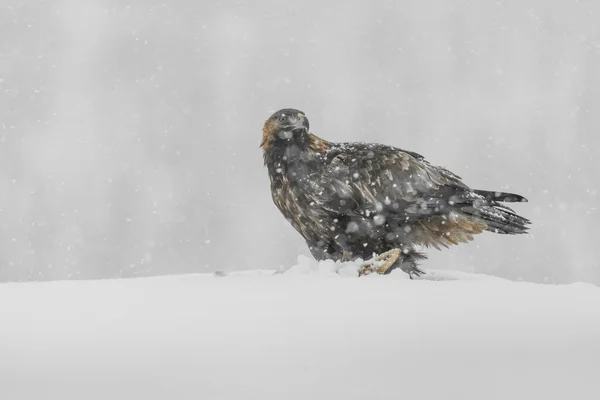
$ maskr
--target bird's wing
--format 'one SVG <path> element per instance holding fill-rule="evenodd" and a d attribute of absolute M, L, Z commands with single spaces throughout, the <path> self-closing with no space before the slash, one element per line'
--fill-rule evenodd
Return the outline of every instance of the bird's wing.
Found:
<path fill-rule="evenodd" d="M 331 150 L 324 171 L 321 176 L 320 186 L 324 188 L 318 200 L 327 209 L 343 214 L 371 214 L 380 212 L 384 209 L 389 213 L 401 214 L 405 217 L 411 219 L 429 215 L 439 214 L 448 203 L 472 192 L 467 186 L 463 184 L 458 176 L 443 168 L 431 165 L 420 155 L 384 145 L 355 143 L 357 144 L 341 144 Z"/>
<path fill-rule="evenodd" d="M 487 229 L 502 233 L 524 233 L 529 222 L 505 207 L 463 184 L 461 178 L 444 168 L 432 165 L 420 155 L 389 146 L 373 144 L 339 144 L 330 149 L 324 169 L 320 176 L 315 202 L 327 211 L 374 226 L 383 223 L 388 231 L 401 233 L 396 235 L 400 240 L 438 248 L 472 240 L 472 236 Z"/>

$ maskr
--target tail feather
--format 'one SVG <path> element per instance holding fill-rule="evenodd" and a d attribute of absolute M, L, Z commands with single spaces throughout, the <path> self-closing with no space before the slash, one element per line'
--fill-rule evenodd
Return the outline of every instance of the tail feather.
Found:
<path fill-rule="evenodd" d="M 444 214 L 450 211 L 454 211 L 462 215 L 469 217 L 476 221 L 484 222 L 487 226 L 485 230 L 501 234 L 526 234 L 532 221 L 519 215 L 509 207 L 503 204 L 503 202 L 527 202 L 527 199 L 522 196 L 512 193 L 496 192 L 481 190 L 473 190 L 446 186 L 446 192 L 441 193 L 440 198 L 432 197 L 425 203 L 425 207 L 421 206 L 418 210 L 418 219 L 422 219 L 423 214 L 430 216 L 438 214 Z M 449 208 L 439 207 L 440 202 L 439 198 L 447 199 Z"/>
<path fill-rule="evenodd" d="M 493 191 L 478 190 L 474 190 L 475 193 L 485 197 L 486 200 L 492 202 L 492 201 L 499 202 L 528 202 L 528 200 L 524 197 L 516 194 L 503 192 Z"/>
<path fill-rule="evenodd" d="M 474 204 L 461 207 L 461 211 L 466 214 L 483 220 L 488 226 L 486 230 L 501 234 L 522 234 L 527 233 L 531 221 L 517 214 L 511 209 L 496 202 L 491 202 L 484 204 Z"/>
<path fill-rule="evenodd" d="M 454 207 L 464 214 L 481 220 L 487 224 L 487 230 L 493 232 L 501 234 L 522 234 L 527 233 L 529 224 L 532 222 L 519 215 L 513 210 L 501 202 L 527 202 L 527 199 L 517 194 L 482 190 L 475 190 L 467 193 L 465 196 L 456 196 L 455 199 Z"/>

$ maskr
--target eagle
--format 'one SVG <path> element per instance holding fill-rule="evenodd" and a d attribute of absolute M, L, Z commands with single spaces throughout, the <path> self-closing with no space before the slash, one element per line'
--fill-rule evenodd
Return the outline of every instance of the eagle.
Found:
<path fill-rule="evenodd" d="M 420 154 L 395 147 L 376 143 L 339 143 L 327 141 L 310 132 L 308 120 L 304 112 L 296 109 L 281 109 L 269 117 L 264 124 L 261 145 L 270 180 L 272 198 L 277 208 L 306 241 L 312 255 L 318 260 L 352 261 L 359 259 L 366 260 L 358 274 L 378 273 L 386 274 L 397 268 L 414 277 L 424 273 L 417 264 L 427 256 L 419 250 L 428 246 L 439 249 L 471 241 L 474 235 L 487 231 L 502 234 L 525 234 L 528 230 L 529 220 L 517 214 L 503 203 L 528 202 L 523 196 L 499 191 L 475 190 L 463 183 L 460 177 L 445 168 L 431 164 Z"/>

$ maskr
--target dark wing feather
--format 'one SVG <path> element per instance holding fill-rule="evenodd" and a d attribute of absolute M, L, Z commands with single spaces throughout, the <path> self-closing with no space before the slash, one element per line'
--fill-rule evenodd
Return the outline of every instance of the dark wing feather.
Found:
<path fill-rule="evenodd" d="M 442 168 L 433 166 L 421 157 L 417 158 L 412 154 L 390 146 L 358 143 L 354 144 L 341 144 L 330 150 L 325 170 L 321 176 L 320 186 L 324 188 L 320 203 L 329 210 L 341 213 L 377 213 L 384 206 L 410 216 L 432 215 L 440 211 L 440 200 L 471 192 L 469 188 L 461 182 L 459 177 Z"/>
<path fill-rule="evenodd" d="M 515 194 L 502 192 L 498 192 L 481 190 L 475 190 L 476 193 L 483 196 L 487 201 L 508 202 L 527 202 L 528 200 L 522 196 Z"/>
<path fill-rule="evenodd" d="M 325 169 L 320 178 L 319 187 L 323 189 L 318 195 L 317 201 L 324 208 L 339 215 L 374 218 L 377 214 L 385 216 L 387 223 L 396 227 L 409 225 L 412 230 L 412 238 L 415 243 L 437 247 L 472 240 L 472 235 L 487 229 L 502 233 L 523 233 L 529 221 L 517 215 L 511 210 L 501 205 L 496 201 L 522 201 L 520 196 L 494 192 L 474 191 L 461 182 L 460 177 L 441 167 L 433 166 L 420 155 L 384 145 L 355 143 L 333 145 L 328 152 Z"/>

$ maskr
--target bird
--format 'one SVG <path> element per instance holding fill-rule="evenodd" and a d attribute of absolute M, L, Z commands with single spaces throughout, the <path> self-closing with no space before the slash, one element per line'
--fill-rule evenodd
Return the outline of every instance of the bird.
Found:
<path fill-rule="evenodd" d="M 374 273 L 387 274 L 399 268 L 413 278 L 424 274 L 418 263 L 427 258 L 422 249 L 431 247 L 440 249 L 471 241 L 474 236 L 485 231 L 511 235 L 527 233 L 531 222 L 502 203 L 528 202 L 525 197 L 512 193 L 472 189 L 462 182 L 462 178 L 445 168 L 433 165 L 420 154 L 384 144 L 356 142 L 331 142 L 311 133 L 308 119 L 302 110 L 286 108 L 273 113 L 264 123 L 260 145 L 270 180 L 271 193 L 274 204 L 306 242 L 311 253 L 316 260 L 352 261 L 364 260 L 358 275 Z"/>

